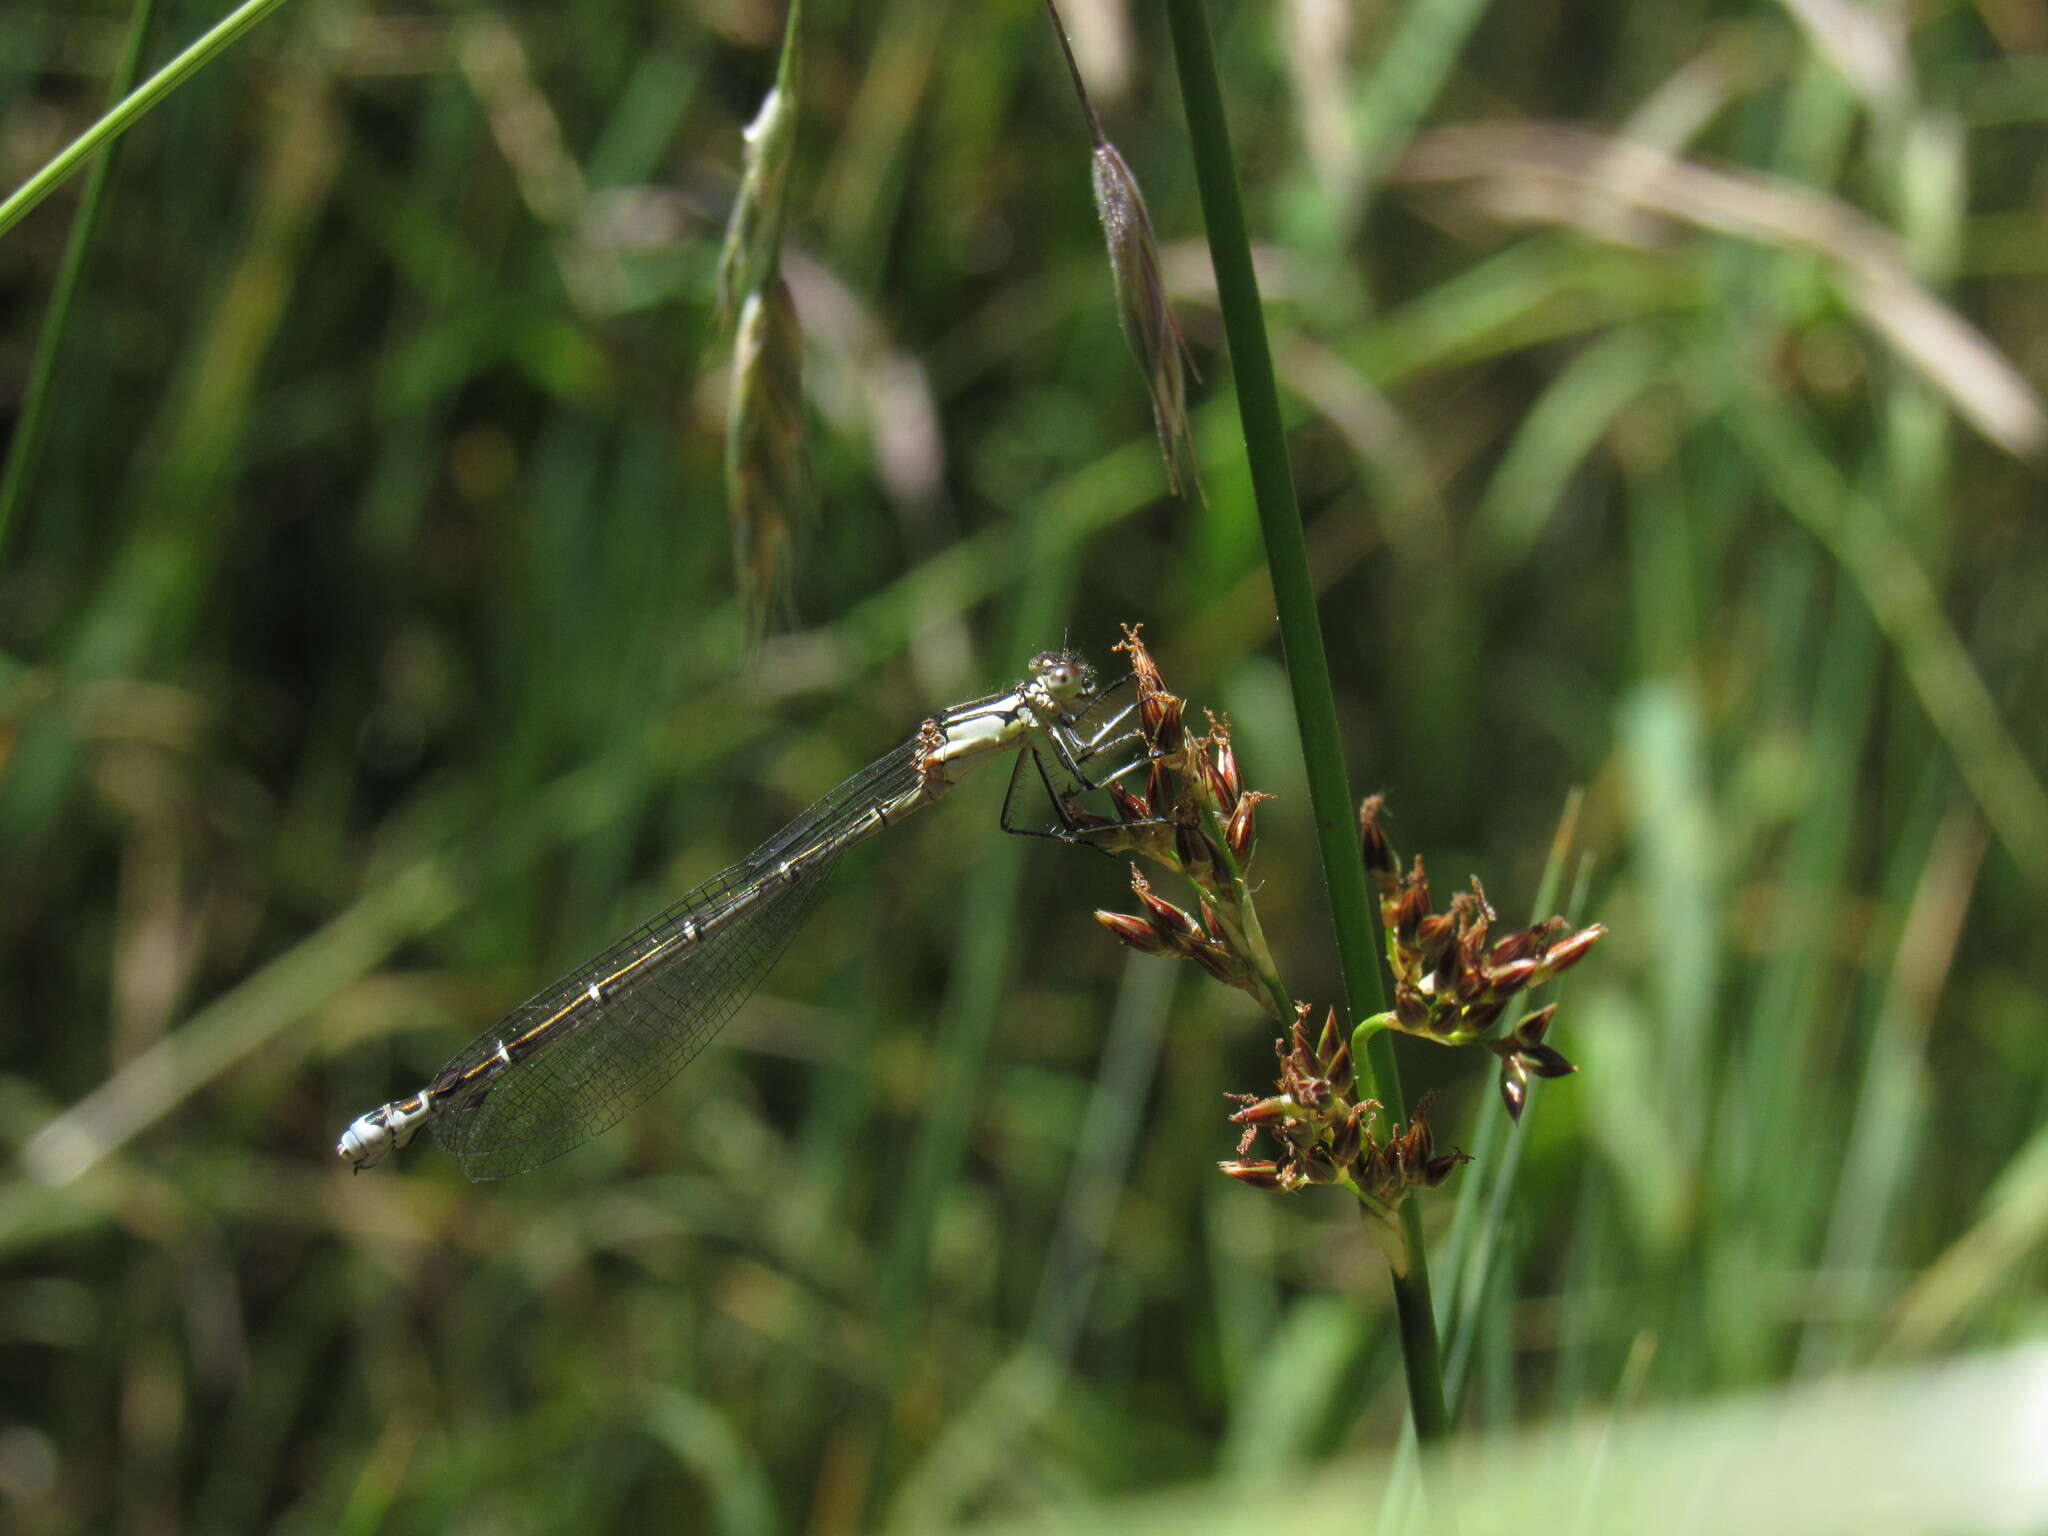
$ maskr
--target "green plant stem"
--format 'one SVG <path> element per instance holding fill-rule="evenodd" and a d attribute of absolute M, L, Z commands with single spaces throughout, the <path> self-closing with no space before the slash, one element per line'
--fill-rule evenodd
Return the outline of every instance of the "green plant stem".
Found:
<path fill-rule="evenodd" d="M 0 551 L 4 551 L 9 530 L 43 439 L 49 395 L 75 295 L 80 284 L 115 159 L 111 151 L 99 160 L 86 184 L 51 295 L 0 478 Z M 109 93 L 110 102 L 117 103 L 133 88 L 157 0 L 137 0 Z"/>
<path fill-rule="evenodd" d="M 1279 976 L 1258 915 L 1253 894 L 1239 862 L 1229 846 L 1220 816 L 1212 809 L 1202 811 L 1204 830 L 1229 887 L 1230 899 L 1222 904 L 1229 911 L 1227 920 L 1235 924 L 1243 938 L 1241 950 L 1252 965 L 1265 992 L 1276 1023 L 1284 1030 L 1295 1017 L 1292 995 Z"/>
<path fill-rule="evenodd" d="M 1375 945 L 1376 915 L 1358 849 L 1334 700 L 1274 376 L 1209 31 L 1200 0 L 1165 0 L 1222 314 L 1230 351 L 1255 500 L 1261 524 L 1333 921 L 1349 1019 L 1387 1006 Z M 1408 1263 L 1394 1268 L 1393 1283 L 1411 1407 L 1419 1440 L 1440 1439 L 1447 1431 L 1437 1338 L 1416 1202 L 1410 1200 L 1401 1213 Z M 1363 1064 L 1374 1094 L 1396 1120 L 1406 1114 L 1391 1042 L 1383 1031 L 1373 1038 Z"/>
<path fill-rule="evenodd" d="M 96 121 L 0 205 L 0 236 L 10 229 L 98 151 L 108 145 L 162 101 L 182 83 L 282 4 L 286 0 L 246 0 Z"/>

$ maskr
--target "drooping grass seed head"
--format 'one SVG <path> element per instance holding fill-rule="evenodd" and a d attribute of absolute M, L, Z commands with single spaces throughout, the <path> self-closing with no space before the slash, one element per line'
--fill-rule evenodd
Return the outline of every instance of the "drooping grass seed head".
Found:
<path fill-rule="evenodd" d="M 745 132 L 742 176 L 729 217 L 717 269 L 716 323 L 722 330 L 749 296 L 760 289 L 778 264 L 789 170 L 794 150 L 800 65 L 799 25 L 801 0 L 791 5 L 776 79 Z"/>
<path fill-rule="evenodd" d="M 1097 209 L 1107 244 L 1120 324 L 1145 377 L 1170 488 L 1176 495 L 1201 492 L 1186 407 L 1186 374 L 1193 369 L 1185 339 L 1167 297 L 1156 239 L 1143 197 L 1133 172 L 1113 145 L 1103 139 L 1093 148 L 1092 179 Z"/>
<path fill-rule="evenodd" d="M 728 512 L 739 591 L 756 634 L 772 614 L 790 611 L 796 529 L 809 495 L 804 443 L 803 344 L 800 324 L 787 285 L 773 272 L 763 286 L 743 299 L 735 342 L 725 463 Z"/>

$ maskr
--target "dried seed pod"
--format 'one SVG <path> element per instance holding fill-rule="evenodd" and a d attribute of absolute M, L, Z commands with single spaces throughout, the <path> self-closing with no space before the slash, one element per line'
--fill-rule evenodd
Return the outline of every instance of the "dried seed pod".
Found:
<path fill-rule="evenodd" d="M 1518 1046 L 1532 1046 L 1540 1043 L 1550 1027 L 1557 1010 L 1557 1004 L 1553 1003 L 1524 1017 L 1517 1025 L 1511 1037 Z"/>
<path fill-rule="evenodd" d="M 1529 986 L 1539 974 L 1540 964 L 1535 958 L 1523 958 L 1504 964 L 1494 964 L 1490 960 L 1480 974 L 1486 988 L 1497 995 L 1508 996 Z"/>
<path fill-rule="evenodd" d="M 1277 1192 L 1285 1190 L 1288 1186 L 1283 1183 L 1279 1166 L 1269 1161 L 1240 1161 L 1220 1161 L 1218 1167 L 1225 1174 L 1252 1187 Z"/>
<path fill-rule="evenodd" d="M 1294 1117 L 1299 1114 L 1300 1108 L 1290 1096 L 1276 1095 L 1264 1099 L 1252 1100 L 1229 1118 L 1236 1123 L 1257 1125 Z"/>
<path fill-rule="evenodd" d="M 1343 1044 L 1343 1038 L 1338 1026 L 1336 1009 L 1332 1006 L 1327 1009 L 1324 1023 L 1316 1044 L 1316 1058 L 1327 1072 L 1329 1063 L 1335 1059 L 1338 1050 Z"/>
<path fill-rule="evenodd" d="M 1144 919 L 1132 915 L 1097 909 L 1094 914 L 1096 920 L 1121 942 L 1142 953 L 1161 955 L 1177 953 L 1175 945 L 1160 936 L 1152 924 Z"/>
<path fill-rule="evenodd" d="M 1394 1010 L 1397 1020 L 1403 1028 L 1411 1031 L 1426 1025 L 1430 1012 L 1427 998 L 1419 989 L 1406 983 L 1397 983 L 1394 996 Z"/>
<path fill-rule="evenodd" d="M 1112 650 L 1128 655 L 1140 698 L 1152 693 L 1164 693 L 1163 679 L 1155 661 L 1142 639 L 1142 625 L 1128 624 L 1123 626 L 1124 639 L 1113 646 Z"/>
<path fill-rule="evenodd" d="M 1333 1162 L 1340 1169 L 1350 1169 L 1359 1157 L 1363 1146 L 1364 1106 L 1357 1105 L 1338 1122 L 1331 1135 L 1330 1154 Z"/>
<path fill-rule="evenodd" d="M 1556 1078 L 1573 1074 L 1577 1071 L 1577 1067 L 1551 1046 L 1538 1044 L 1521 1047 L 1516 1053 L 1519 1060 L 1532 1072 L 1541 1077 Z"/>
<path fill-rule="evenodd" d="M 1251 859 L 1256 844 L 1256 806 L 1271 797 L 1259 791 L 1252 791 L 1241 795 L 1225 826 L 1225 840 L 1231 852 L 1242 867 Z"/>
<path fill-rule="evenodd" d="M 1396 891 L 1400 884 L 1398 860 L 1385 834 L 1382 824 L 1384 796 L 1376 794 L 1368 797 L 1361 803 L 1359 814 L 1361 855 L 1368 876 L 1376 890 L 1383 898 Z"/>
<path fill-rule="evenodd" d="M 1579 962 L 1609 930 L 1603 925 L 1595 924 L 1570 935 L 1549 946 L 1543 956 L 1544 973 L 1546 978 L 1560 973 Z"/>
<path fill-rule="evenodd" d="M 1148 821 L 1153 818 L 1151 806 L 1146 799 L 1130 791 L 1120 784 L 1109 785 L 1110 798 L 1121 819 L 1127 822 Z"/>
<path fill-rule="evenodd" d="M 1168 755 L 1177 754 L 1185 743 L 1184 711 L 1185 701 L 1171 693 L 1157 691 L 1141 695 L 1141 720 L 1148 740 L 1157 753 Z"/>
<path fill-rule="evenodd" d="M 1544 929 L 1538 927 L 1518 931 L 1500 940 L 1494 945 L 1487 958 L 1489 966 L 1499 968 L 1538 956 L 1544 940 Z"/>
<path fill-rule="evenodd" d="M 1519 1061 L 1512 1057 L 1504 1058 L 1500 1076 L 1499 1089 L 1505 1106 L 1512 1120 L 1518 1122 L 1527 1099 L 1527 1074 Z"/>
<path fill-rule="evenodd" d="M 1176 861 L 1186 878 L 1199 887 L 1206 889 L 1213 885 L 1219 859 L 1206 833 L 1198 826 L 1176 824 L 1174 831 Z"/>
<path fill-rule="evenodd" d="M 1190 914 L 1154 894 L 1140 871 L 1133 864 L 1131 885 L 1155 931 L 1181 953 L 1194 953 L 1197 946 L 1205 941 L 1205 934 Z"/>
<path fill-rule="evenodd" d="M 1204 759 L 1204 784 L 1213 805 L 1219 814 L 1227 816 L 1235 810 L 1242 793 L 1239 767 L 1226 720 L 1220 721 L 1212 714 L 1211 754 Z"/>
<path fill-rule="evenodd" d="M 1353 1078 L 1350 1047 L 1348 1043 L 1342 1043 L 1324 1068 L 1325 1075 L 1338 1093 L 1348 1092 L 1353 1084 Z"/>
<path fill-rule="evenodd" d="M 1465 1009 L 1457 1022 L 1457 1027 L 1467 1033 L 1482 1037 L 1496 1026 L 1508 1006 L 1508 999 L 1496 998 L 1473 1004 Z"/>

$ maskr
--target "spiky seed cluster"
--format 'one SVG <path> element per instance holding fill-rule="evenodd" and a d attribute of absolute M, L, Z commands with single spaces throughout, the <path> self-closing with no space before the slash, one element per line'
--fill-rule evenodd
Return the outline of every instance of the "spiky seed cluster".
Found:
<path fill-rule="evenodd" d="M 1426 1118 L 1426 1098 L 1405 1127 L 1390 1127 L 1384 1136 L 1376 1134 L 1378 1101 L 1357 1097 L 1349 1047 L 1331 1009 L 1313 1047 L 1308 1036 L 1309 1005 L 1301 1004 L 1287 1036 L 1275 1044 L 1281 1067 L 1275 1095 L 1229 1095 L 1241 1108 L 1230 1118 L 1245 1128 L 1237 1159 L 1219 1164 L 1224 1173 L 1252 1186 L 1285 1193 L 1312 1185 L 1341 1185 L 1349 1188 L 1377 1215 L 1389 1219 L 1413 1189 L 1440 1186 L 1467 1156 L 1462 1151 L 1436 1152 Z M 1277 1158 L 1260 1160 L 1247 1157 L 1263 1129 L 1280 1147 Z"/>
<path fill-rule="evenodd" d="M 1361 850 L 1366 870 L 1378 894 L 1394 988 L 1394 1009 L 1383 1021 L 1390 1027 L 1447 1045 L 1482 1044 L 1501 1059 L 1500 1092 L 1511 1115 L 1519 1119 L 1531 1075 L 1557 1078 L 1577 1069 L 1544 1040 L 1555 1013 L 1555 1004 L 1524 1017 L 1506 1036 L 1492 1037 L 1517 994 L 1544 983 L 1581 960 L 1608 930 L 1601 924 L 1575 930 L 1560 916 L 1489 942 L 1495 915 L 1476 876 L 1469 892 L 1454 894 L 1445 913 L 1432 912 L 1431 888 L 1420 856 L 1404 875 L 1382 825 L 1383 797 L 1373 795 L 1360 809 Z"/>
<path fill-rule="evenodd" d="M 1090 815 L 1082 806 L 1067 806 L 1070 816 L 1091 833 L 1094 844 L 1111 852 L 1132 852 L 1184 875 L 1213 898 L 1236 899 L 1224 889 L 1233 863 L 1240 874 L 1256 848 L 1256 807 L 1270 796 L 1244 789 L 1227 719 L 1208 714 L 1208 734 L 1189 734 L 1185 721 L 1185 701 L 1167 690 L 1155 661 L 1142 641 L 1140 626 L 1125 625 L 1125 639 L 1113 649 L 1130 657 L 1137 693 L 1138 731 L 1146 749 L 1143 793 L 1133 791 L 1120 782 L 1108 787 L 1115 818 Z"/>
<path fill-rule="evenodd" d="M 808 493 L 803 441 L 802 334 L 788 288 L 777 271 L 743 300 L 735 340 L 725 464 L 727 503 L 740 596 L 756 633 L 773 613 L 787 613 L 791 605 L 791 573 L 796 515 Z"/>
<path fill-rule="evenodd" d="M 1098 910 L 1095 918 L 1118 940 L 1142 953 L 1191 960 L 1220 982 L 1242 989 L 1257 999 L 1263 997 L 1261 985 L 1242 956 L 1223 935 L 1229 932 L 1211 901 L 1199 901 L 1199 918 L 1156 895 L 1136 863 L 1131 866 L 1131 887 L 1140 904 L 1141 916 Z"/>
<path fill-rule="evenodd" d="M 1129 656 L 1136 681 L 1138 729 L 1146 750 L 1143 793 L 1113 783 L 1109 792 L 1115 818 L 1095 816 L 1074 805 L 1066 810 L 1100 848 L 1137 854 L 1187 879 L 1198 892 L 1198 918 L 1157 897 L 1134 864 L 1131 883 L 1142 910 L 1136 915 L 1097 911 L 1097 919 L 1119 940 L 1146 953 L 1176 956 L 1194 961 L 1219 980 L 1242 989 L 1272 1008 L 1277 985 L 1243 878 L 1256 843 L 1256 807 L 1269 796 L 1244 789 L 1228 723 L 1211 714 L 1206 736 L 1186 730 L 1185 701 L 1169 692 L 1137 626 L 1128 626 L 1117 650 Z"/>

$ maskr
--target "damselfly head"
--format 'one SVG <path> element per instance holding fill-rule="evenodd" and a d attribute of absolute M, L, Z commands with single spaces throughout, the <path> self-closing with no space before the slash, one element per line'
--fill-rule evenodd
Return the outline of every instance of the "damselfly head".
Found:
<path fill-rule="evenodd" d="M 339 1156 L 358 1172 L 381 1161 L 392 1152 L 392 1137 L 380 1110 L 360 1116 L 342 1133 L 336 1149 Z"/>
<path fill-rule="evenodd" d="M 1043 685 L 1050 694 L 1064 703 L 1092 694 L 1096 689 L 1093 668 L 1077 654 L 1066 651 L 1046 651 L 1034 656 L 1028 665 L 1032 679 Z"/>

